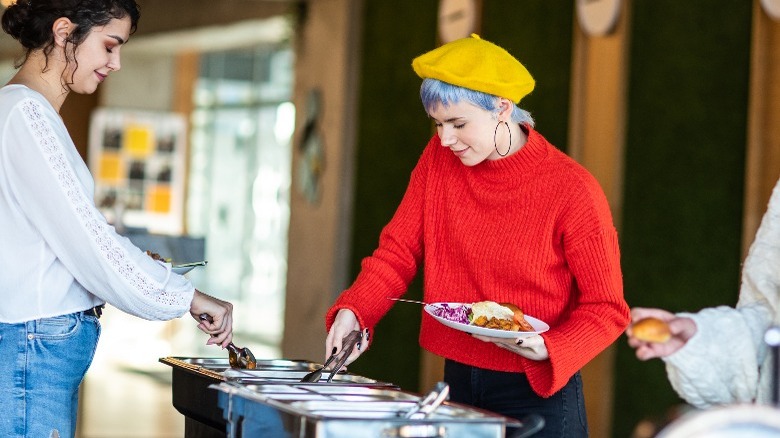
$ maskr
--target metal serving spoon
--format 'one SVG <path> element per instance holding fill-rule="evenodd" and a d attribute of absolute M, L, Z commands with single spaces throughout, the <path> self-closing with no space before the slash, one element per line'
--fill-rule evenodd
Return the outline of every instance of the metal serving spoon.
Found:
<path fill-rule="evenodd" d="M 238 347 L 231 342 L 227 346 L 229 354 L 229 363 L 232 368 L 245 369 L 255 369 L 257 364 L 256 359 L 252 352 L 248 348 L 244 347 L 245 348 Z M 210 322 L 214 322 L 209 314 L 201 314 L 199 319 Z"/>

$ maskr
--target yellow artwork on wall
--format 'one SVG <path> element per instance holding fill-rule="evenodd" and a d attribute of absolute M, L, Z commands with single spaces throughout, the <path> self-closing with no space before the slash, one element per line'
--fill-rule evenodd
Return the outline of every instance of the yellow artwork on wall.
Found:
<path fill-rule="evenodd" d="M 151 126 L 136 124 L 132 124 L 125 127 L 124 142 L 124 149 L 128 155 L 137 158 L 144 158 L 149 156 L 153 153 L 154 145 L 153 141 L 154 137 L 154 133 Z"/>
<path fill-rule="evenodd" d="M 108 184 L 115 184 L 122 180 L 125 176 L 123 169 L 121 157 L 117 154 L 109 153 L 105 153 L 100 158 L 98 166 L 97 177 L 100 182 Z"/>
<path fill-rule="evenodd" d="M 90 129 L 89 166 L 95 177 L 95 204 L 111 224 L 127 227 L 145 229 L 152 233 L 177 235 L 183 232 L 183 218 L 186 146 L 186 123 L 183 116 L 175 113 L 125 110 L 103 108 L 93 112 Z"/>
<path fill-rule="evenodd" d="M 169 213 L 171 208 L 171 190 L 169 186 L 152 186 L 147 189 L 147 208 L 150 212 L 159 213 Z"/>

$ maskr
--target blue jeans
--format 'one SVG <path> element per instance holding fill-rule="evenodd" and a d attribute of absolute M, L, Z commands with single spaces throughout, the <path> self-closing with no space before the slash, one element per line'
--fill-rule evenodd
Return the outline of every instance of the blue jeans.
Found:
<path fill-rule="evenodd" d="M 52 437 L 69 438 L 75 435 L 79 386 L 93 359 L 101 329 L 97 317 L 78 312 L 71 314 L 13 324 L 0 323 L 0 406 L 0 436 L 11 438 L 41 438 Z"/>
<path fill-rule="evenodd" d="M 466 365 L 450 360 L 445 360 L 444 379 L 450 386 L 450 401 L 466 404 L 520 420 L 531 413 L 541 415 L 545 421 L 544 429 L 534 434 L 532 438 L 575 438 L 588 436 L 588 431 L 581 376 L 577 372 L 563 388 L 548 398 L 542 398 L 532 390 L 525 374 L 493 371 Z"/>

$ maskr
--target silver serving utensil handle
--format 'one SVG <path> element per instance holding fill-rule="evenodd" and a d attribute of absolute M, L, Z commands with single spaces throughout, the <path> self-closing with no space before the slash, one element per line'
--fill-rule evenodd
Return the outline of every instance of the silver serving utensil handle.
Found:
<path fill-rule="evenodd" d="M 390 297 L 387 297 L 387 299 L 398 302 L 402 302 L 419 304 L 425 306 L 432 306 L 437 309 L 439 309 L 443 307 L 437 304 L 422 302 L 424 301 L 406 299 Z"/>
<path fill-rule="evenodd" d="M 424 419 L 442 404 L 449 396 L 449 385 L 444 382 L 438 382 L 434 387 L 423 399 L 404 415 L 405 418 L 410 419 Z"/>
<path fill-rule="evenodd" d="M 770 328 L 765 332 L 764 339 L 765 343 L 769 346 L 773 358 L 772 360 L 773 364 L 772 377 L 772 396 L 771 400 L 773 405 L 780 408 L 780 326 L 775 326 Z"/>
<path fill-rule="evenodd" d="M 424 305 L 428 305 L 430 304 L 422 301 L 407 299 L 391 297 L 388 297 L 389 300 L 401 302 L 414 303 Z"/>
<path fill-rule="evenodd" d="M 507 434 L 507 438 L 526 438 L 531 436 L 542 430 L 545 424 L 544 418 L 538 414 L 530 414 L 525 417 L 518 423 L 507 423 L 507 428 L 514 428 L 513 432 Z"/>
<path fill-rule="evenodd" d="M 209 261 L 203 260 L 205 261 L 200 261 L 181 264 L 171 266 L 174 268 L 184 268 L 189 267 L 206 266 L 208 262 Z"/>

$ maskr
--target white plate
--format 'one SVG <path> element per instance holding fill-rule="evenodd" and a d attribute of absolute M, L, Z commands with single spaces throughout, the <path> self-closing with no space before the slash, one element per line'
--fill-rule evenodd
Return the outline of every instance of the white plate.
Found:
<path fill-rule="evenodd" d="M 535 331 L 514 331 L 486 328 L 468 324 L 464 324 L 439 317 L 433 313 L 434 309 L 441 306 L 441 304 L 446 304 L 451 307 L 461 306 L 465 303 L 451 303 L 432 303 L 425 306 L 424 309 L 427 313 L 441 323 L 451 328 L 473 334 L 498 338 L 523 338 L 533 336 L 545 332 L 549 330 L 549 325 L 541 320 L 532 317 L 526 314 L 524 316 L 526 321 L 532 325 Z"/>
<path fill-rule="evenodd" d="M 180 265 L 176 265 L 172 266 L 172 271 L 177 274 L 183 275 L 189 272 L 196 267 L 205 266 L 207 262 L 203 260 L 203 262 L 188 263 Z"/>
<path fill-rule="evenodd" d="M 175 273 L 181 275 L 183 275 L 189 272 L 197 266 L 186 266 L 182 267 L 178 266 L 173 266 L 171 270 Z"/>

